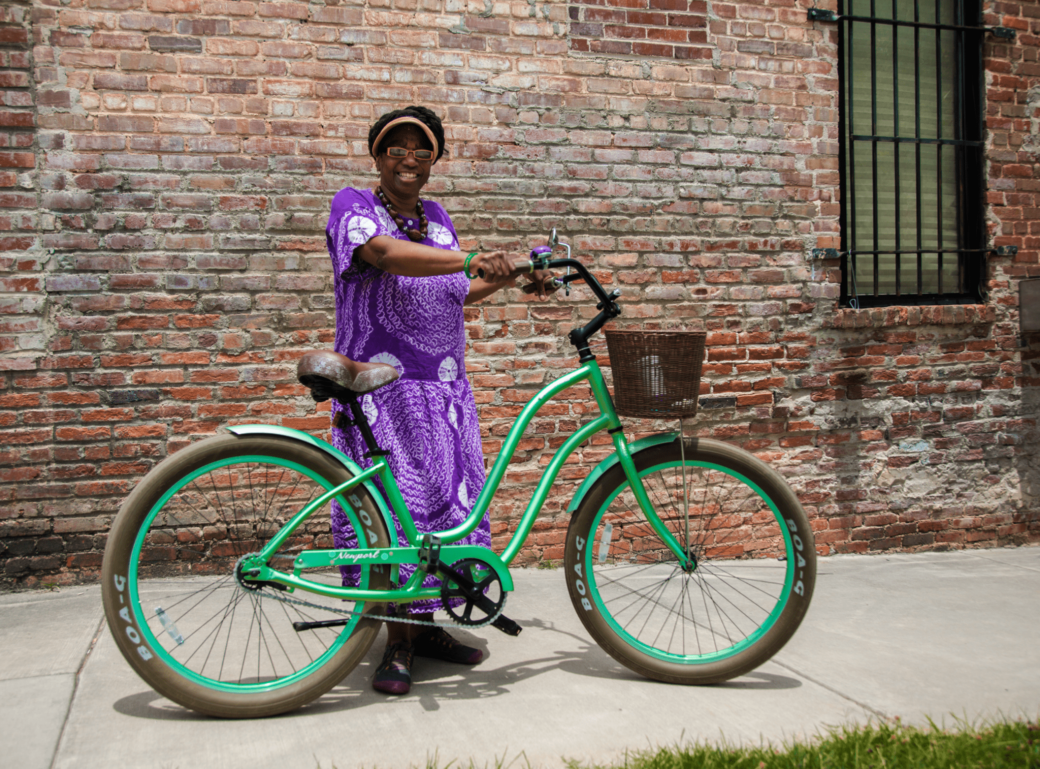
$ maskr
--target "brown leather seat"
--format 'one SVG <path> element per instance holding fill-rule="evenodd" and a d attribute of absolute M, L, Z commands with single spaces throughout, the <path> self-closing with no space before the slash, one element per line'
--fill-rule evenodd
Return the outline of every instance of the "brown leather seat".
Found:
<path fill-rule="evenodd" d="M 358 394 L 369 393 L 398 379 L 400 375 L 395 367 L 382 363 L 363 363 L 354 361 L 340 354 L 329 351 L 312 351 L 305 354 L 298 363 L 298 380 L 312 389 L 322 389 L 322 379 Z"/>

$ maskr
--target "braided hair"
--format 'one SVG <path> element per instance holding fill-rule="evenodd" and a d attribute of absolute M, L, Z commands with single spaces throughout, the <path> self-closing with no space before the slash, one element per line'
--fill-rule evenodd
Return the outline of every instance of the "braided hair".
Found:
<path fill-rule="evenodd" d="M 438 153 L 435 162 L 446 152 L 444 144 L 444 130 L 440 118 L 431 110 L 425 107 L 413 105 L 405 108 L 389 112 L 381 116 L 371 127 L 368 136 L 368 147 L 371 155 L 375 140 L 384 127 L 391 121 L 401 117 L 411 117 L 420 121 L 430 129 L 437 141 Z"/>

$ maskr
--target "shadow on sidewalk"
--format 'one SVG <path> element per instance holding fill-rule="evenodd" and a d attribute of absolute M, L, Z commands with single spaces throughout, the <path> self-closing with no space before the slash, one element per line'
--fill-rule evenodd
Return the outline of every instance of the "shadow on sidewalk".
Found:
<path fill-rule="evenodd" d="M 471 669 L 430 659 L 417 659 L 413 669 L 413 690 L 408 696 L 390 698 L 371 689 L 370 680 L 380 659 L 381 641 L 377 640 L 367 657 L 341 683 L 310 705 L 277 718 L 303 717 L 376 706 L 393 706 L 396 702 L 418 701 L 426 711 L 439 711 L 442 701 L 486 699 L 511 694 L 511 686 L 551 671 L 560 670 L 573 676 L 603 679 L 644 681 L 648 686 L 672 686 L 642 678 L 616 662 L 600 648 L 579 635 L 562 630 L 543 620 L 519 620 L 525 629 L 546 631 L 567 637 L 569 649 L 496 667 L 487 647 L 487 640 L 460 630 L 456 633 L 463 642 L 483 648 L 486 661 Z M 112 707 L 121 714 L 135 718 L 190 721 L 210 719 L 172 703 L 154 691 L 146 691 L 119 699 Z M 758 671 L 754 671 L 735 680 L 711 687 L 750 691 L 792 689 L 802 687 L 802 682 L 792 677 Z"/>

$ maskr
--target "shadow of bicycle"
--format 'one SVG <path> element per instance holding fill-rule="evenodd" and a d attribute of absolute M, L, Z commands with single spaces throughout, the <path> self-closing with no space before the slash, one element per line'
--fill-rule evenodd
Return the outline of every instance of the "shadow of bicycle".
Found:
<path fill-rule="evenodd" d="M 384 706 L 398 702 L 416 701 L 428 712 L 438 711 L 444 702 L 488 699 L 509 694 L 516 685 L 555 671 L 561 671 L 576 678 L 592 678 L 642 682 L 649 686 L 671 686 L 646 679 L 622 666 L 586 637 L 560 628 L 553 623 L 531 618 L 518 620 L 525 630 L 571 638 L 565 645 L 571 648 L 497 666 L 487 640 L 461 629 L 451 630 L 459 640 L 484 651 L 485 660 L 476 667 L 466 667 L 429 659 L 417 659 L 413 667 L 413 689 L 407 696 L 390 698 L 371 689 L 370 681 L 382 657 L 383 641 L 378 638 L 364 660 L 337 686 L 313 703 L 297 711 L 277 718 L 291 718 Z M 147 691 L 125 697 L 114 703 L 114 709 L 121 714 L 137 718 L 168 720 L 204 720 L 208 718 L 180 707 L 154 692 Z M 803 686 L 799 679 L 773 673 L 754 671 L 737 679 L 705 688 L 758 691 L 791 689 Z M 547 638 L 539 647 L 553 647 L 551 639 Z"/>

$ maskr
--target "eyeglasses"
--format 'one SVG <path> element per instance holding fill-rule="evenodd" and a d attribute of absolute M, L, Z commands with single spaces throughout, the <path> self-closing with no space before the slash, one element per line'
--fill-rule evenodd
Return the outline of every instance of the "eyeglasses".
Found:
<path fill-rule="evenodd" d="M 410 150 L 400 147 L 387 147 L 386 154 L 394 158 L 405 158 L 410 156 L 419 161 L 430 161 L 433 157 L 433 151 L 423 149 L 415 150 Z"/>

